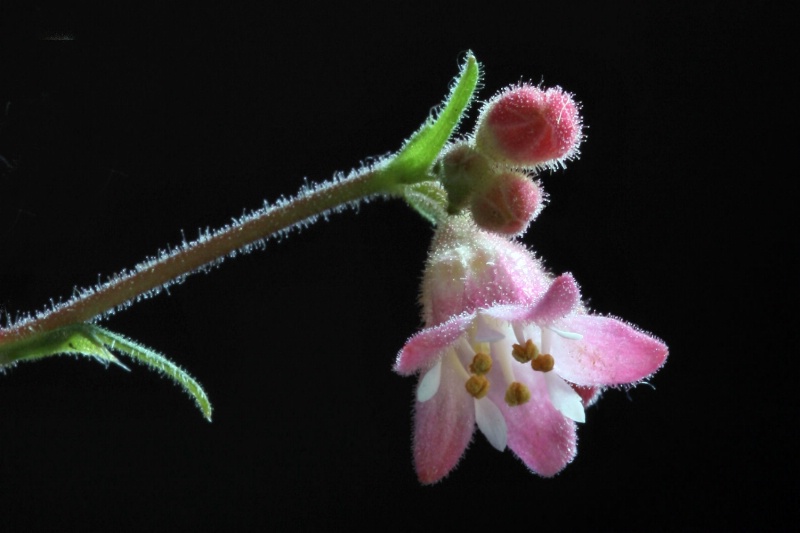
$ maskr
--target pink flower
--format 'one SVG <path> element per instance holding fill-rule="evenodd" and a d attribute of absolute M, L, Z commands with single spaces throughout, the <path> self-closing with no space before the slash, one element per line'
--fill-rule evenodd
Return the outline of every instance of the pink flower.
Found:
<path fill-rule="evenodd" d="M 501 451 L 508 447 L 533 471 L 544 476 L 554 476 L 574 458 L 576 451 L 576 423 L 585 421 L 584 409 L 603 387 L 636 383 L 654 373 L 664 363 L 668 348 L 659 340 L 618 319 L 588 314 L 581 304 L 579 290 L 570 273 L 553 279 L 522 245 L 477 229 L 467 217 L 452 217 L 437 229 L 423 280 L 422 302 L 426 328 L 412 337 L 398 355 L 394 370 L 403 375 L 420 373 L 415 412 L 414 457 L 417 476 L 423 484 L 436 483 L 454 468 L 471 440 L 476 425 L 494 447 Z"/>

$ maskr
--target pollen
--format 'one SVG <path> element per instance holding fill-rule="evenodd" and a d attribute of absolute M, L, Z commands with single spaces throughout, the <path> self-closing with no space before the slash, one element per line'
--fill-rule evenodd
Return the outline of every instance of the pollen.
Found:
<path fill-rule="evenodd" d="M 484 398 L 487 394 L 489 389 L 489 381 L 484 375 L 473 375 L 466 381 L 465 387 L 468 393 L 476 399 Z"/>
<path fill-rule="evenodd" d="M 517 382 L 512 382 L 507 389 L 505 396 L 505 402 L 510 406 L 516 406 L 524 404 L 530 400 L 531 394 L 528 388 L 524 384 Z"/>
<path fill-rule="evenodd" d="M 534 371 L 548 372 L 552 370 L 554 366 L 554 358 L 549 354 L 542 354 L 535 358 L 531 361 L 531 365 Z"/>
<path fill-rule="evenodd" d="M 512 355 L 514 359 L 521 363 L 526 363 L 536 359 L 539 355 L 539 349 L 529 338 L 524 345 L 516 344 L 512 345 Z"/>
<path fill-rule="evenodd" d="M 469 366 L 469 371 L 474 374 L 483 375 L 489 372 L 492 366 L 492 361 L 491 357 L 487 354 L 482 352 L 478 352 L 474 357 L 472 362 Z"/>

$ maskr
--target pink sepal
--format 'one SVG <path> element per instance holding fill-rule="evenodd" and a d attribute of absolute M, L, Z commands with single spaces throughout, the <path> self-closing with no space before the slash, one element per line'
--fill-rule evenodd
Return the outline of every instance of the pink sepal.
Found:
<path fill-rule="evenodd" d="M 472 397 L 465 393 L 463 382 L 452 367 L 444 360 L 440 387 L 436 395 L 428 401 L 423 403 L 415 402 L 413 451 L 415 467 L 419 481 L 424 484 L 436 483 L 448 474 L 457 464 L 470 442 L 475 426 L 475 411 Z"/>
<path fill-rule="evenodd" d="M 527 323 L 534 322 L 541 325 L 550 324 L 570 313 L 580 302 L 580 290 L 573 276 L 569 273 L 565 273 L 555 279 L 547 290 L 534 304 L 529 306 L 511 305 L 499 305 L 482 312 L 487 315 L 510 323 L 523 322 Z"/>
<path fill-rule="evenodd" d="M 431 367 L 437 358 L 464 333 L 475 317 L 474 313 L 469 314 L 462 314 L 434 327 L 425 328 L 410 338 L 398 354 L 394 367 L 394 371 L 402 375 L 410 375 L 422 369 Z"/>
<path fill-rule="evenodd" d="M 595 386 L 628 384 L 637 382 L 651 375 L 663 365 L 668 353 L 666 345 L 658 339 L 616 318 L 591 315 L 575 315 L 558 322 L 556 327 L 573 332 L 579 333 L 583 336 L 581 340 L 570 340 L 554 337 L 554 343 L 560 343 L 557 351 L 560 355 L 556 361 L 555 371 L 567 381 L 584 386 Z"/>
<path fill-rule="evenodd" d="M 542 374 L 538 373 L 525 373 L 525 377 L 517 376 L 530 390 L 531 398 L 525 405 L 509 407 L 502 399 L 504 391 L 494 391 L 494 398 L 505 417 L 508 429 L 508 447 L 534 472 L 545 477 L 550 477 L 558 473 L 576 456 L 576 423 L 565 417 L 552 406 Z"/>

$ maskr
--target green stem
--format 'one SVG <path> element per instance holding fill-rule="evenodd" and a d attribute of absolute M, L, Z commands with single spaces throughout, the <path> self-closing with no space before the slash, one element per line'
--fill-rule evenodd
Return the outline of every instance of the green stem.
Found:
<path fill-rule="evenodd" d="M 201 238 L 174 251 L 167 256 L 137 268 L 135 272 L 122 274 L 98 287 L 93 291 L 57 305 L 52 309 L 33 318 L 22 320 L 7 329 L 0 330 L 0 346 L 16 343 L 34 335 L 94 319 L 176 279 L 196 271 L 202 267 L 260 240 L 342 205 L 371 196 L 387 193 L 383 180 L 378 179 L 382 173 L 382 169 L 371 169 L 319 187 L 299 195 L 284 203 L 263 209 L 215 232 L 209 237 Z"/>

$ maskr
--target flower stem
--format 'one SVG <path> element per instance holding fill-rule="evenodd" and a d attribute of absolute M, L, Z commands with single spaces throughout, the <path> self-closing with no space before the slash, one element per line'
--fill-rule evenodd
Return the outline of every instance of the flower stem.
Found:
<path fill-rule="evenodd" d="M 265 208 L 183 246 L 158 259 L 138 266 L 135 271 L 118 275 L 109 281 L 31 318 L 21 320 L 7 329 L 0 329 L 0 346 L 12 344 L 32 336 L 66 326 L 92 320 L 116 309 L 151 291 L 156 290 L 174 280 L 179 279 L 254 243 L 346 204 L 375 195 L 389 193 L 381 168 L 361 171 L 341 180 L 330 182 L 300 194 L 290 200 Z"/>
<path fill-rule="evenodd" d="M 434 223 L 443 216 L 446 196 L 429 170 L 446 144 L 471 101 L 480 76 L 479 66 L 474 56 L 469 52 L 441 110 L 435 117 L 429 117 L 393 157 L 385 159 L 377 166 L 363 169 L 313 188 L 305 188 L 293 198 L 259 210 L 194 241 L 137 266 L 134 270 L 121 273 L 101 285 L 83 291 L 66 302 L 56 304 L 49 310 L 19 321 L 5 329 L 0 329 L 0 367 L 12 361 L 9 355 L 28 340 L 38 337 L 45 345 L 26 348 L 33 353 L 55 354 L 53 350 L 41 352 L 40 348 L 53 344 L 47 334 L 60 328 L 92 321 L 188 275 L 216 262 L 239 250 L 350 203 L 375 195 L 401 196 L 423 216 Z M 61 347 L 59 337 L 53 346 Z M 20 352 L 15 359 L 25 358 Z M 132 351 L 128 355 L 139 357 Z"/>

